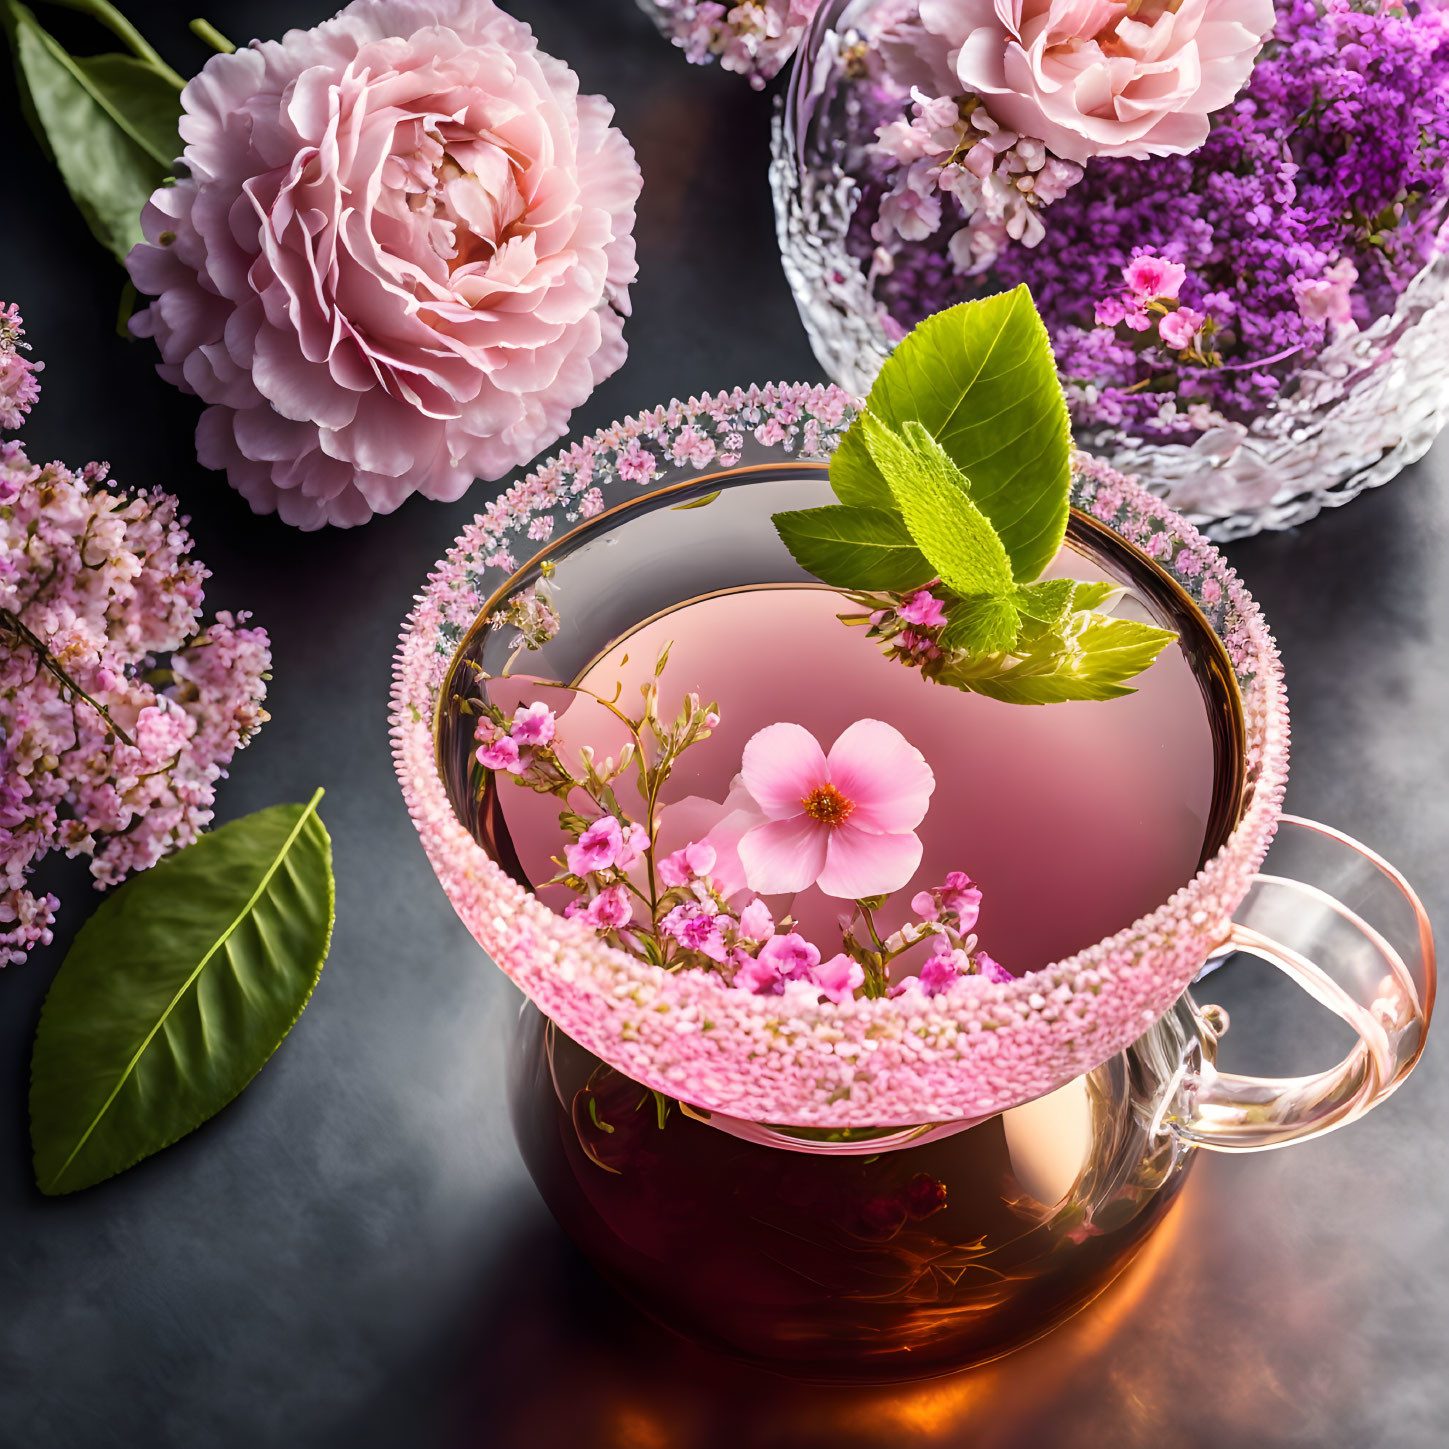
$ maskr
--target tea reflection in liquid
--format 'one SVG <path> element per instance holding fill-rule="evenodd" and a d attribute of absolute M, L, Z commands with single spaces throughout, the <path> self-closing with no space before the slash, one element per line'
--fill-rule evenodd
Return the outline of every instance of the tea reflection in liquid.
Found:
<path fill-rule="evenodd" d="M 737 1137 L 657 1097 L 584 1052 L 529 1005 L 515 1036 L 513 1103 L 515 1129 L 528 1167 L 551 1210 L 603 1273 L 641 1307 L 695 1341 L 805 1380 L 863 1383 L 927 1376 L 989 1359 L 1044 1333 L 1090 1301 L 1121 1271 L 1169 1206 L 1183 1177 L 1184 1158 L 1171 1135 L 1154 1144 L 1144 1112 L 1123 1109 L 1135 1099 L 1146 1109 L 1164 1088 L 1156 1060 L 1123 1057 L 1044 1098 L 948 1136 L 875 1154 L 794 1152 Z"/>

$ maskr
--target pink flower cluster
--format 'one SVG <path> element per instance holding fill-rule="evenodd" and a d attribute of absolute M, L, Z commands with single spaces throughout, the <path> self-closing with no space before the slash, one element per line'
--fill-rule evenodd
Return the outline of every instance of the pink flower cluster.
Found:
<path fill-rule="evenodd" d="M 57 899 L 33 886 L 32 875 L 51 851 L 90 858 L 96 884 L 104 888 L 195 839 L 211 818 L 216 781 L 266 717 L 262 705 L 270 656 L 266 633 L 225 612 L 203 629 L 200 618 L 206 569 L 190 556 L 191 542 L 174 498 L 159 490 L 128 495 L 107 484 L 105 465 L 89 464 L 77 474 L 56 463 L 35 466 L 16 441 L 0 445 L 0 965 L 22 961 L 32 945 L 48 942 Z"/>
<path fill-rule="evenodd" d="M 913 88 L 911 119 L 896 120 L 879 127 L 872 152 L 894 164 L 892 187 L 882 199 L 871 236 L 886 246 L 896 237 L 919 242 L 933 235 L 943 224 L 943 196 L 954 197 L 966 224 L 951 235 L 947 248 L 955 270 L 971 276 L 988 269 L 1009 239 L 1034 248 L 1046 233 L 1038 211 L 1064 195 L 1084 174 L 1081 166 L 1050 154 L 1043 142 L 1000 127 L 977 98 L 933 97 Z"/>
<path fill-rule="evenodd" d="M 1210 314 L 1182 304 L 1178 299 L 1187 274 L 1184 264 L 1139 250 L 1123 269 L 1123 289 L 1096 302 L 1095 319 L 1098 326 L 1122 327 L 1142 338 L 1142 345 L 1160 345 L 1184 359 L 1200 363 L 1212 363 L 1211 338 L 1214 327 Z"/>
<path fill-rule="evenodd" d="M 785 722 L 761 729 L 747 743 L 737 781 L 726 802 L 713 808 L 708 833 L 661 855 L 655 845 L 668 830 L 671 807 L 655 810 L 661 787 L 682 751 L 708 738 L 720 719 L 690 694 L 674 725 L 665 728 L 658 715 L 657 681 L 667 649 L 646 692 L 642 719 L 623 718 L 635 740 L 618 759 L 600 762 L 586 745 L 578 751 L 585 767 L 580 778 L 560 758 L 556 716 L 543 702 L 517 706 L 510 720 L 498 706 L 482 701 L 476 761 L 494 777 L 511 775 L 519 785 L 559 798 L 566 840 L 553 884 L 576 893 L 563 911 L 628 951 L 669 968 L 718 970 L 751 994 L 789 996 L 800 1005 L 848 1001 L 863 989 L 878 996 L 888 989 L 890 963 L 932 937 L 932 950 L 921 970 L 890 990 L 939 994 L 962 975 L 1000 971 L 983 953 L 973 958 L 981 892 L 959 871 L 910 902 L 917 918 L 882 941 L 873 913 L 917 871 L 922 851 L 914 829 L 923 817 L 935 781 L 923 758 L 895 729 L 876 720 L 860 720 L 843 732 L 828 756 L 808 730 Z M 856 909 L 841 921 L 841 949 L 828 953 L 801 934 L 791 916 L 763 897 L 785 901 L 810 888 L 851 901 Z M 638 792 L 650 812 L 642 824 L 622 815 L 613 782 L 633 764 L 639 769 Z M 579 791 L 587 798 L 586 814 L 574 808 Z"/>
<path fill-rule="evenodd" d="M 30 346 L 22 341 L 24 329 L 18 308 L 12 304 L 0 304 L 0 429 L 11 430 L 18 428 L 40 394 L 36 375 L 44 367 L 22 355 Z"/>
<path fill-rule="evenodd" d="M 503 731 L 491 717 L 480 720 L 474 735 L 479 742 L 476 757 L 479 763 L 487 768 L 517 775 L 524 773 L 534 748 L 550 744 L 554 737 L 556 726 L 555 714 L 541 701 L 528 706 L 521 706 L 516 710 L 510 727 Z"/>
<path fill-rule="evenodd" d="M 707 64 L 717 59 L 723 69 L 743 75 L 757 91 L 778 72 L 793 53 L 821 0 L 738 0 L 733 5 L 712 0 L 645 0 L 645 7 L 691 64 Z"/>

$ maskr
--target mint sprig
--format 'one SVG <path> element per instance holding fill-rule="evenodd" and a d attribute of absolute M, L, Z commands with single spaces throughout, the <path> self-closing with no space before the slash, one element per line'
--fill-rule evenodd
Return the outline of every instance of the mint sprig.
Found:
<path fill-rule="evenodd" d="M 1099 609 L 1120 591 L 1115 585 L 1038 577 L 1061 549 L 1070 509 L 1071 437 L 1049 338 L 1025 285 L 1011 292 L 954 307 L 921 323 L 887 359 L 858 418 L 842 439 L 829 471 L 838 506 L 774 515 L 778 532 L 797 561 L 823 583 L 860 595 L 886 594 L 885 606 L 927 585 L 944 606 L 945 623 L 932 639 L 940 653 L 922 667 L 937 681 L 1019 704 L 1114 698 L 1133 692 L 1124 682 L 1145 670 L 1176 634 L 1140 622 L 1110 618 Z M 861 598 L 875 612 L 882 600 Z"/>

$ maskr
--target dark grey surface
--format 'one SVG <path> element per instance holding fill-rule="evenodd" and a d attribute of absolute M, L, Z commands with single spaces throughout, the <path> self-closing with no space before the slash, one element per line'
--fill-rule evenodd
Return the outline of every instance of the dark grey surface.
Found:
<path fill-rule="evenodd" d="M 466 938 L 429 871 L 402 806 L 386 750 L 385 703 L 395 632 L 429 566 L 491 490 L 449 507 L 418 500 L 361 530 L 305 535 L 258 517 L 192 454 L 194 407 L 155 378 L 150 350 L 112 335 L 119 274 L 86 235 L 5 95 L 0 104 L 9 144 L 0 236 L 0 296 L 20 302 L 46 370 L 43 402 L 23 435 L 33 457 L 109 458 L 120 481 L 171 487 L 191 513 L 212 607 L 251 607 L 275 640 L 272 719 L 221 792 L 222 819 L 323 786 L 337 857 L 338 927 L 313 1004 L 275 1059 L 235 1105 L 193 1137 L 114 1181 L 69 1199 L 45 1200 L 30 1182 L 24 1103 L 29 1042 L 45 988 L 92 896 L 71 877 L 56 945 L 0 975 L 0 1446 L 55 1449 L 465 1446 L 541 1449 L 799 1449 L 942 1444 L 990 1449 L 1290 1445 L 1429 1449 L 1449 1439 L 1446 1057 L 1436 1041 L 1397 1098 L 1362 1125 L 1285 1152 L 1201 1162 L 1181 1212 L 1123 1284 L 1070 1327 L 1001 1365 L 912 1390 L 806 1391 L 712 1362 L 645 1324 L 601 1287 L 545 1213 L 515 1153 L 501 1095 L 501 1050 L 517 997 Z M 1391 855 L 1446 920 L 1449 777 L 1449 451 L 1443 446 L 1389 487 L 1303 528 L 1229 550 L 1281 639 L 1294 709 L 1293 809 L 1331 821 Z M 517 0 L 543 42 L 612 99 L 646 173 L 629 363 L 574 416 L 578 433 L 677 395 L 765 379 L 818 377 L 778 268 L 765 179 L 769 106 L 737 78 L 685 66 L 624 0 Z M 1243 1057 L 1268 1048 L 1294 1004 L 1263 973 L 1224 983 Z M 219 0 L 208 17 L 237 38 L 316 22 L 328 4 Z M 134 3 L 129 10 L 180 67 L 202 57 L 170 5 Z M 1306 1053 L 1318 1029 L 1299 1013 L 1286 1034 Z"/>

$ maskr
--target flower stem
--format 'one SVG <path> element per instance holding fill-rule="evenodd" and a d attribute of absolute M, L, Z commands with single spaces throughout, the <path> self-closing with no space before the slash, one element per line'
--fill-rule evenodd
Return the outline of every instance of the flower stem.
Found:
<path fill-rule="evenodd" d="M 131 22 L 108 0 L 51 0 L 55 4 L 89 15 L 119 38 L 134 55 L 150 64 L 180 91 L 185 85 L 185 79 L 166 63 L 160 55 L 145 39 Z"/>
<path fill-rule="evenodd" d="M 33 650 L 40 666 L 53 676 L 62 686 L 87 703 L 99 714 L 113 733 L 128 746 L 134 746 L 134 741 L 128 733 L 118 725 L 107 709 L 76 683 L 55 659 L 44 642 L 8 609 L 0 609 L 0 628 L 7 630 Z"/>
<path fill-rule="evenodd" d="M 190 22 L 189 29 L 199 38 L 219 53 L 227 54 L 234 53 L 236 49 L 235 44 L 222 34 L 208 21 L 202 18 L 196 18 Z"/>

